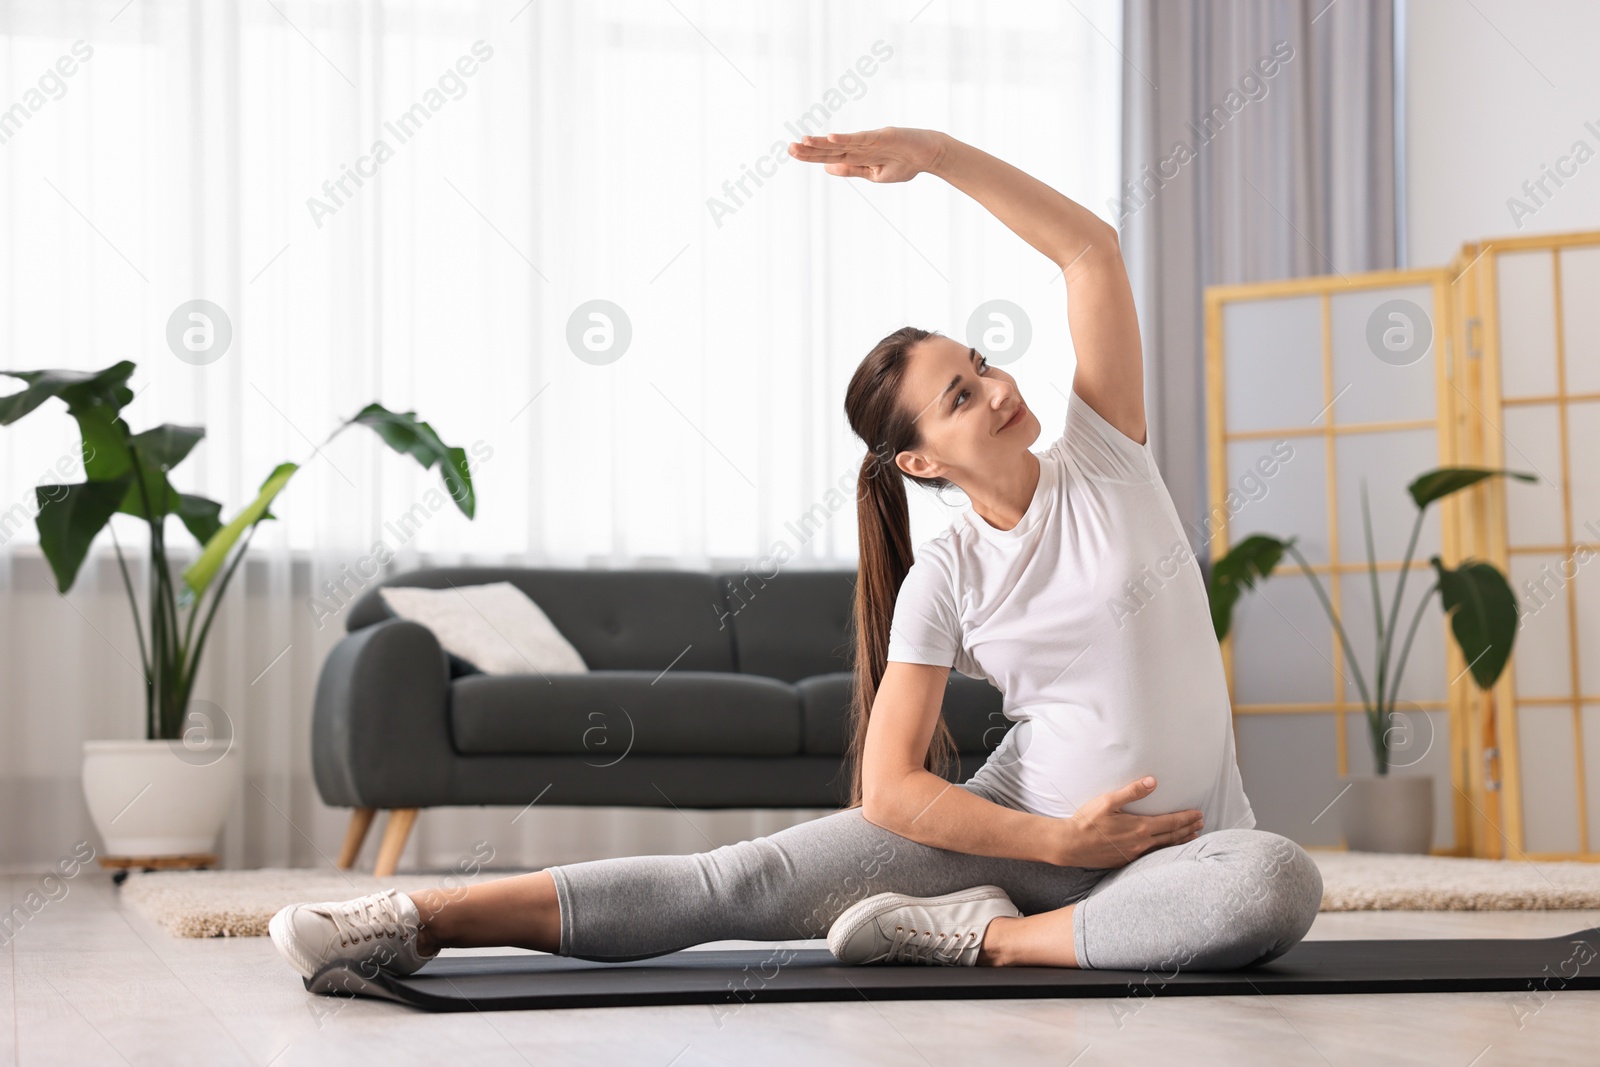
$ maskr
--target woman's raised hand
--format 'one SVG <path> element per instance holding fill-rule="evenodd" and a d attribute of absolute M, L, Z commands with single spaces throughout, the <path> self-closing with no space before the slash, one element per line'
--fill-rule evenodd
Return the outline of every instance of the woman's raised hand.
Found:
<path fill-rule="evenodd" d="M 936 131 L 908 128 L 885 127 L 880 129 L 848 134 L 829 134 L 824 137 L 808 136 L 789 145 L 789 155 L 804 161 L 824 164 L 828 174 L 847 177 L 859 177 L 881 183 L 903 182 L 937 166 L 944 153 L 944 135 Z"/>

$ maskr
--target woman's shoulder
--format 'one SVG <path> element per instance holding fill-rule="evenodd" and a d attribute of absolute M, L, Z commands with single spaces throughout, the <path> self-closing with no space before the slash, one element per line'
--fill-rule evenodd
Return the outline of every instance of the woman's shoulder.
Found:
<path fill-rule="evenodd" d="M 970 600 L 969 584 L 977 579 L 981 571 L 981 563 L 976 554 L 982 545 L 975 531 L 963 522 L 954 522 L 948 529 L 918 545 L 912 570 L 917 572 L 917 585 L 957 607 Z"/>
<path fill-rule="evenodd" d="M 937 535 L 922 542 L 915 548 L 915 560 L 917 564 L 926 561 L 929 567 L 937 569 L 953 578 L 959 573 L 964 556 L 970 555 L 976 546 L 975 533 L 968 524 L 958 518 Z"/>
<path fill-rule="evenodd" d="M 1147 429 L 1144 443 L 1136 442 L 1107 420 L 1075 391 L 1071 389 L 1068 396 L 1068 410 L 1061 434 L 1047 449 L 1053 455 L 1068 483 L 1077 480 L 1073 475 L 1080 475 L 1099 482 L 1146 484 L 1159 477 L 1150 436 Z"/>

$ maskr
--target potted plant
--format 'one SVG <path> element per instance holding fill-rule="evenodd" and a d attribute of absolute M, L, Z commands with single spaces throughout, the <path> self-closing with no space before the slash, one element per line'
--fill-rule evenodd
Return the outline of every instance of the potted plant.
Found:
<path fill-rule="evenodd" d="M 1292 556 L 1309 579 L 1334 628 L 1362 701 L 1375 760 L 1376 775 L 1350 776 L 1342 819 L 1348 848 L 1361 851 L 1429 853 L 1433 834 L 1433 776 L 1390 776 L 1388 771 L 1398 689 L 1412 642 L 1429 601 L 1436 590 L 1475 683 L 1485 691 L 1494 685 L 1510 658 L 1519 619 L 1514 595 L 1503 573 L 1486 561 L 1466 559 L 1458 568 L 1446 568 L 1437 554 L 1429 559 L 1436 578 L 1417 606 L 1396 659 L 1393 654 L 1400 607 L 1424 516 L 1429 504 L 1495 475 L 1508 475 L 1530 483 L 1538 478 L 1526 473 L 1477 468 L 1440 468 L 1422 474 L 1407 487 L 1418 510 L 1386 622 L 1380 593 L 1364 482 L 1362 489 L 1362 514 L 1376 630 L 1375 688 L 1369 689 L 1357 657 L 1323 587 L 1294 542 L 1257 533 L 1245 538 L 1214 564 L 1206 582 L 1217 640 L 1227 637 L 1234 607 L 1242 593 L 1273 572 L 1285 552 Z"/>
<path fill-rule="evenodd" d="M 62 595 L 70 589 L 96 535 L 109 528 L 133 615 L 145 685 L 145 740 L 85 740 L 83 778 L 86 801 L 108 857 L 154 857 L 205 854 L 211 850 L 242 779 L 241 756 L 226 713 L 193 693 L 204 648 L 219 604 L 259 522 L 275 518 L 268 509 L 301 465 L 281 462 L 262 483 L 256 497 L 225 524 L 220 519 L 221 503 L 174 489 L 167 476 L 205 436 L 203 427 L 165 424 L 134 434 L 119 414 L 135 395 L 126 385 L 136 364 L 124 360 L 95 373 L 64 370 L 0 371 L 27 384 L 22 391 L 0 397 L 0 425 L 12 424 L 50 399 L 60 398 L 81 429 L 85 481 L 36 487 L 38 543 Z M 464 449 L 445 445 L 427 423 L 372 403 L 335 429 L 322 444 L 350 425 L 370 426 L 389 446 L 416 459 L 426 469 L 438 463 L 448 493 L 469 520 L 475 512 L 475 497 Z M 148 621 L 143 620 L 112 517 L 120 513 L 145 521 L 149 528 Z M 177 582 L 174 578 L 166 538 L 170 518 L 176 518 L 202 547 Z"/>

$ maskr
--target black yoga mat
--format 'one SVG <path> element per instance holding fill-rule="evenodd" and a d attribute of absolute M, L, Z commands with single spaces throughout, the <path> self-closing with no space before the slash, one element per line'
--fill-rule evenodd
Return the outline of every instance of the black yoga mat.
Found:
<path fill-rule="evenodd" d="M 383 998 L 432 1012 L 688 1004 L 739 1005 L 755 1002 L 854 1000 L 1103 997 L 1170 995 L 1297 994 L 1406 992 L 1517 991 L 1540 997 L 1562 989 L 1600 989 L 1600 926 L 1544 939 L 1309 940 L 1267 964 L 1230 971 L 1118 970 L 1035 967 L 956 967 L 921 964 L 845 966 L 826 949 L 772 947 L 752 950 L 688 950 L 628 963 L 600 963 L 544 954 L 442 957 L 411 976 L 367 975 L 335 963 L 303 982 L 312 993 Z"/>

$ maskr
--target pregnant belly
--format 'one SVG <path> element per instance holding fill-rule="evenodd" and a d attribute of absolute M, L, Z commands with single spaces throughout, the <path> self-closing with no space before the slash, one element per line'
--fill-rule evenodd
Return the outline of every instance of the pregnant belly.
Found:
<path fill-rule="evenodd" d="M 1226 750 L 1220 730 L 1228 727 L 1227 721 L 1205 713 L 1204 709 L 1186 709 L 1181 720 L 1140 724 L 1108 724 L 1076 708 L 1069 713 L 1045 713 L 1016 724 L 974 777 L 1007 793 L 1028 810 L 1064 818 L 1100 795 L 1126 786 L 1147 775 L 1157 779 L 1154 792 L 1121 808 L 1131 814 L 1154 815 L 1194 809 L 1204 811 L 1221 772 Z"/>

